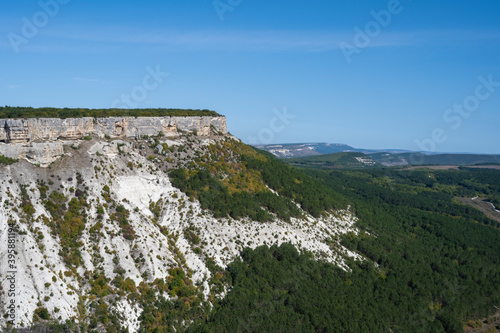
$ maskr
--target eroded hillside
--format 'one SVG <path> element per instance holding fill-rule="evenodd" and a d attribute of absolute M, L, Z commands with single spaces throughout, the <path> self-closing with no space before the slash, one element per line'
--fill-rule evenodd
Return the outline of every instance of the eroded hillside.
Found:
<path fill-rule="evenodd" d="M 9 313 L 14 313 L 14 327 L 28 326 L 36 321 L 49 319 L 101 331 L 112 327 L 132 332 L 144 328 L 159 328 L 158 318 L 166 315 L 169 328 L 181 329 L 196 319 L 205 317 L 214 303 L 227 292 L 229 284 L 225 267 L 245 248 L 289 242 L 304 250 L 311 251 L 317 259 L 334 263 L 346 269 L 343 258 L 356 255 L 339 245 L 338 234 L 356 232 L 354 215 L 323 193 L 323 189 L 306 177 L 245 145 L 232 136 L 211 130 L 200 135 L 181 131 L 174 136 L 155 135 L 114 138 L 92 134 L 71 142 L 61 142 L 62 152 L 45 168 L 22 159 L 16 163 L 0 166 L 0 261 L 2 265 L 1 276 L 2 286 L 0 302 L 5 315 L 0 320 L 2 328 L 11 324 Z M 14 255 L 9 257 L 8 247 L 9 239 L 15 239 Z M 9 293 L 12 275 L 14 279 L 14 294 Z M 10 311 L 13 302 L 16 310 Z"/>

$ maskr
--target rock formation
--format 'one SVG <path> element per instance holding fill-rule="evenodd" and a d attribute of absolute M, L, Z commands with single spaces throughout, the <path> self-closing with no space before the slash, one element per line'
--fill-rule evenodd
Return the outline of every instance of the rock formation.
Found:
<path fill-rule="evenodd" d="M 187 132 L 193 133 L 199 136 L 208 136 L 212 134 L 218 134 L 223 135 L 227 134 L 227 130 L 225 117 L 198 117 L 147 117 L 71 118 L 66 119 L 50 118 L 6 119 L 0 119 L 0 154 L 10 158 L 25 159 L 30 162 L 45 167 L 56 160 L 64 154 L 63 145 L 66 141 L 81 139 L 89 135 L 96 135 L 102 138 L 106 137 L 115 138 L 128 138 L 157 135 L 161 133 L 166 137 L 175 137 L 182 133 Z"/>

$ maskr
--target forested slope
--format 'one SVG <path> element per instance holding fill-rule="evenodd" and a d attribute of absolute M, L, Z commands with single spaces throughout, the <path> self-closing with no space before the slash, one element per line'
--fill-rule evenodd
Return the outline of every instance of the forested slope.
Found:
<path fill-rule="evenodd" d="M 350 262 L 351 272 L 345 272 L 331 265 L 314 261 L 306 254 L 299 255 L 290 245 L 243 251 L 242 260 L 236 260 L 228 268 L 234 287 L 224 300 L 216 307 L 207 321 L 192 328 L 194 332 L 244 331 L 267 332 L 272 331 L 295 332 L 424 332 L 462 332 L 465 325 L 473 319 L 482 318 L 495 311 L 494 306 L 500 302 L 500 234 L 497 224 L 474 209 L 455 202 L 452 196 L 458 193 L 465 195 L 486 194 L 498 188 L 498 174 L 489 170 L 463 170 L 455 172 L 404 172 L 389 173 L 385 170 L 375 170 L 363 172 L 307 170 L 309 174 L 348 198 L 360 219 L 358 225 L 366 231 L 358 236 L 351 234 L 343 237 L 342 244 L 364 255 L 369 261 Z"/>

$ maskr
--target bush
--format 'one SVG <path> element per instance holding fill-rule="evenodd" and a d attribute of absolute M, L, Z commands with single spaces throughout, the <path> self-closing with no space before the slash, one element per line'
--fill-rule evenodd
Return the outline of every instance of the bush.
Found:
<path fill-rule="evenodd" d="M 15 163 L 19 161 L 18 159 L 14 159 L 3 156 L 5 155 L 0 155 L 0 165 L 2 164 L 6 165 L 10 165 Z"/>
<path fill-rule="evenodd" d="M 33 318 L 33 321 L 37 321 L 39 319 L 45 320 L 49 320 L 50 319 L 50 315 L 47 309 L 43 307 L 40 307 L 35 310 Z"/>

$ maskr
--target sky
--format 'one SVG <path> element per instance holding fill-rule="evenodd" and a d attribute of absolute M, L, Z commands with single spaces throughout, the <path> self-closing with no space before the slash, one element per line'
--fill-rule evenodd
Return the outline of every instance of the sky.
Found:
<path fill-rule="evenodd" d="M 229 131 L 247 143 L 258 144 L 316 142 L 343 143 L 359 148 L 385 148 L 447 152 L 462 152 L 500 154 L 500 2 L 496 0 L 399 0 L 377 1 L 215 0 L 110 1 L 82 0 L 2 0 L 0 8 L 0 105 L 46 107 L 108 108 L 114 107 L 211 109 L 226 116 Z"/>

